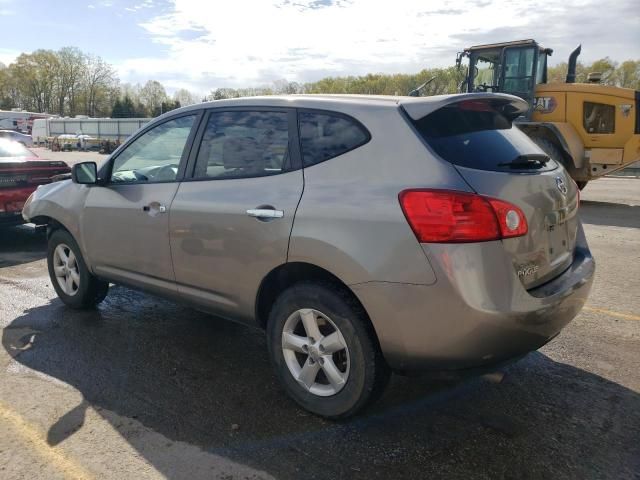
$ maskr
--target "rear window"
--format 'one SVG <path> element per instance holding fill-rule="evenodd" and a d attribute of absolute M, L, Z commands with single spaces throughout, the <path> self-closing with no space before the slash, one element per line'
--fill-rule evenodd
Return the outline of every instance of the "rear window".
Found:
<path fill-rule="evenodd" d="M 368 142 L 370 137 L 367 131 L 352 118 L 325 113 L 307 112 L 300 112 L 299 117 L 299 123 L 303 160 L 304 167 L 308 167 L 343 154 Z"/>
<path fill-rule="evenodd" d="M 547 171 L 557 168 L 557 164 L 552 160 L 527 136 L 510 122 L 507 117 L 487 104 L 480 102 L 467 102 L 470 104 L 462 106 L 458 104 L 442 108 L 413 123 L 422 137 L 441 158 L 459 166 L 482 170 L 513 172 L 534 171 Z"/>
<path fill-rule="evenodd" d="M 611 134 L 615 132 L 615 107 L 616 106 L 590 102 L 584 102 L 584 111 L 583 124 L 584 128 L 588 133 L 599 134 Z"/>

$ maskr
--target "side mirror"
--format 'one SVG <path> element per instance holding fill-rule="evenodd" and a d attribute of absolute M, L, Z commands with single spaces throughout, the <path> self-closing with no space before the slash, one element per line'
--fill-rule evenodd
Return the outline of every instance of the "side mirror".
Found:
<path fill-rule="evenodd" d="M 94 162 L 88 161 L 90 162 L 83 162 L 76 164 L 72 167 L 71 174 L 73 182 L 79 184 L 96 184 L 98 180 L 97 173 L 97 164 Z"/>

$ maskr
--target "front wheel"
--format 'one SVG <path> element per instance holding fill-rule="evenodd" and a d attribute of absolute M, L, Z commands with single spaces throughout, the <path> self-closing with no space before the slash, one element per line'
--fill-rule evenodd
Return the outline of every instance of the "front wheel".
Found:
<path fill-rule="evenodd" d="M 60 299 L 68 306 L 77 309 L 92 308 L 103 300 L 108 292 L 109 284 L 93 276 L 88 270 L 77 244 L 71 235 L 66 230 L 55 230 L 49 240 L 47 258 L 49 275 L 54 288 Z"/>
<path fill-rule="evenodd" d="M 305 409 L 315 414 L 332 419 L 345 418 L 355 414 L 381 394 L 389 378 L 390 371 L 383 358 L 371 327 L 362 308 L 344 291 L 331 285 L 303 282 L 290 287 L 282 293 L 275 303 L 269 316 L 268 331 L 268 343 L 271 360 L 279 379 L 289 395 Z"/>

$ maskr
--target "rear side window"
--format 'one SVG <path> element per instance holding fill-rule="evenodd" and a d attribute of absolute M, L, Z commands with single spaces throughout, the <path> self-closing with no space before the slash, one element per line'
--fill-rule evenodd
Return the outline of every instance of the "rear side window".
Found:
<path fill-rule="evenodd" d="M 442 108 L 413 123 L 426 142 L 441 158 L 455 165 L 482 170 L 511 172 L 518 171 L 545 171 L 557 168 L 557 164 L 552 160 L 528 137 L 510 122 L 507 117 L 488 103 L 469 101 Z"/>
<path fill-rule="evenodd" d="M 289 140 L 288 117 L 287 112 L 251 111 L 228 111 L 214 112 L 210 114 L 197 157 L 195 178 L 209 178 L 224 179 L 257 177 L 278 174 L 287 169 L 289 155 L 288 144 Z"/>
<path fill-rule="evenodd" d="M 343 154 L 368 142 L 370 137 L 367 131 L 357 122 L 350 118 L 326 113 L 306 112 L 299 112 L 299 125 L 303 159 L 303 166 L 308 167 Z"/>
<path fill-rule="evenodd" d="M 584 102 L 584 111 L 583 124 L 585 129 L 588 133 L 601 134 L 610 134 L 615 132 L 615 106 L 590 102 Z"/>

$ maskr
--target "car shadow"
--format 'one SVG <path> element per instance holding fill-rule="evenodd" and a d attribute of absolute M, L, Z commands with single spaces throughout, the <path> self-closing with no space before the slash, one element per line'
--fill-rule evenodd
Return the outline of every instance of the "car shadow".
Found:
<path fill-rule="evenodd" d="M 640 205 L 631 205 L 620 203 L 582 200 L 580 204 L 580 217 L 583 223 L 606 226 L 627 227 L 640 228 Z"/>
<path fill-rule="evenodd" d="M 44 231 L 38 231 L 31 225 L 9 226 L 0 226 L 0 268 L 18 265 L 31 262 L 42 259 L 46 257 L 47 241 Z"/>
<path fill-rule="evenodd" d="M 430 476 L 464 478 L 626 478 L 640 471 L 640 395 L 628 388 L 578 368 L 554 361 L 541 353 L 534 353 L 506 369 L 506 377 L 499 385 L 480 377 L 457 383 L 394 376 L 383 398 L 361 416 L 341 423 L 326 421 L 300 410 L 278 386 L 269 365 L 263 332 L 245 326 L 226 322 L 173 303 L 116 286 L 98 309 L 78 312 L 69 310 L 58 300 L 25 311 L 5 328 L 1 342 L 13 361 L 71 385 L 83 395 L 82 403 L 64 414 L 49 428 L 47 443 L 57 446 L 83 426 L 87 407 L 99 412 L 151 465 L 168 478 L 185 478 L 175 454 L 145 444 L 145 436 L 134 432 L 122 418 L 133 419 L 172 442 L 184 442 L 198 447 L 218 463 L 229 461 L 278 478 L 426 478 Z"/>

